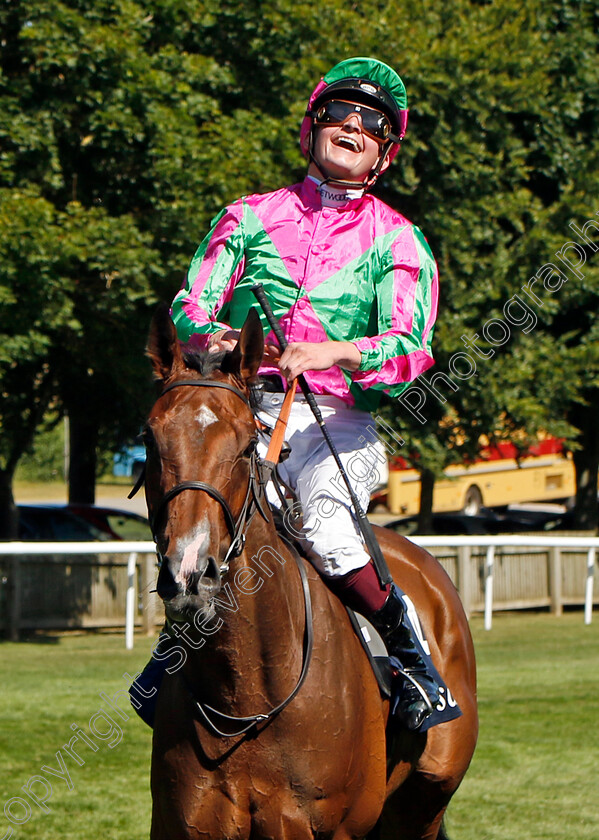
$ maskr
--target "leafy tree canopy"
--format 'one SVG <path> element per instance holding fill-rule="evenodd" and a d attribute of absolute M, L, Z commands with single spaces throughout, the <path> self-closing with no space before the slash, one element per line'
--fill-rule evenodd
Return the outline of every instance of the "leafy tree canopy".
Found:
<path fill-rule="evenodd" d="M 453 355 L 492 318 L 503 319 L 506 302 L 571 238 L 570 221 L 582 224 L 596 212 L 598 82 L 597 39 L 599 12 L 598 0 L 503 1 L 455 0 L 439 5 L 419 0 L 309 3 L 273 0 L 5 0 L 0 9 L 0 301 L 0 379 L 4 395 L 0 467 L 9 477 L 46 406 L 62 404 L 82 422 L 91 417 L 102 441 L 130 434 L 143 413 L 147 382 L 142 352 L 150 311 L 157 299 L 171 299 L 213 214 L 239 194 L 272 189 L 302 176 L 305 166 L 298 147 L 298 130 L 310 89 L 331 65 L 349 55 L 375 55 L 397 68 L 406 82 L 410 103 L 409 129 L 399 157 L 377 188 L 380 195 L 423 228 L 440 263 L 442 294 L 436 341 L 437 372 L 448 371 Z M 534 330 L 513 329 L 503 348 L 480 339 L 481 352 L 498 351 L 487 360 L 477 357 L 477 371 L 441 402 L 429 393 L 424 426 L 395 402 L 388 408 L 424 461 L 441 471 L 445 462 L 476 450 L 479 432 L 547 429 L 589 448 L 576 419 L 597 409 L 597 275 L 586 247 L 587 266 L 537 306 Z"/>

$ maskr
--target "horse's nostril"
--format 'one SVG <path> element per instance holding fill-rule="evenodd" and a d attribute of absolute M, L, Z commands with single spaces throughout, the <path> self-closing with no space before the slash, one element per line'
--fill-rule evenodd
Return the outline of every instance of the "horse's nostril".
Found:
<path fill-rule="evenodd" d="M 158 577 L 156 590 L 160 598 L 165 601 L 171 600 L 173 598 L 178 594 L 179 588 L 173 577 L 170 569 L 170 565 L 167 558 L 163 557 Z"/>
<path fill-rule="evenodd" d="M 219 576 L 219 568 L 215 558 L 211 554 L 207 558 L 206 568 L 204 572 L 204 577 L 209 578 L 207 579 L 217 580 Z"/>
<path fill-rule="evenodd" d="M 208 581 L 217 582 L 220 575 L 218 566 L 214 557 L 209 555 L 205 561 L 205 565 L 202 571 L 195 571 L 187 578 L 187 590 L 195 595 L 199 592 L 198 588 L 201 581 Z M 203 563 L 199 561 L 200 567 Z"/>

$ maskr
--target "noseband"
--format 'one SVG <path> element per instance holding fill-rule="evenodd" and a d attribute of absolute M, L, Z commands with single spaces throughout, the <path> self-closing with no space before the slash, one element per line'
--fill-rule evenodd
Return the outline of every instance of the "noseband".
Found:
<path fill-rule="evenodd" d="M 235 519 L 228 502 L 214 486 L 199 480 L 192 480 L 179 483 L 165 494 L 150 519 L 152 533 L 156 541 L 156 527 L 171 500 L 186 490 L 201 490 L 220 503 L 231 539 L 231 543 L 219 568 L 221 576 L 228 571 L 230 559 L 242 553 L 245 543 L 245 534 L 254 512 L 257 508 L 264 518 L 268 518 L 261 501 L 263 494 L 259 488 L 259 474 L 256 454 L 253 450 L 250 456 L 250 474 L 245 498 L 239 516 Z M 235 394 L 251 409 L 250 401 L 241 390 L 228 383 L 204 379 L 177 380 L 164 388 L 158 399 L 173 389 L 181 387 L 201 387 L 222 388 Z M 159 563 L 163 561 L 163 556 L 157 551 Z M 140 477 L 139 487 L 145 479 L 145 474 Z M 254 511 L 249 512 L 253 502 L 255 506 Z M 131 495 L 139 488 L 135 487 Z"/>

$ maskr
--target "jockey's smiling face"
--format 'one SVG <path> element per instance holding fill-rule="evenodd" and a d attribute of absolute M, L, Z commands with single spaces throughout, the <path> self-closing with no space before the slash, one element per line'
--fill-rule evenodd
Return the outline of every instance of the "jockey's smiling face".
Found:
<path fill-rule="evenodd" d="M 328 175 L 343 180 L 360 182 L 365 181 L 378 160 L 382 147 L 380 143 L 363 131 L 362 120 L 358 112 L 352 112 L 341 125 L 320 125 L 313 127 L 316 134 L 314 149 L 314 157 L 322 164 Z M 308 170 L 309 174 L 323 177 L 313 161 Z M 388 161 L 384 162 L 382 172 L 388 167 Z"/>

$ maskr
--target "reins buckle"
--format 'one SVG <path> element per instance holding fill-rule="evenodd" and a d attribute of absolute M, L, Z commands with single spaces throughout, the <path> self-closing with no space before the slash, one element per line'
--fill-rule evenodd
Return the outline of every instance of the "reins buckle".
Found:
<path fill-rule="evenodd" d="M 239 556 L 243 551 L 245 546 L 246 538 L 245 533 L 240 533 L 234 540 L 232 546 L 232 552 L 235 556 Z"/>

